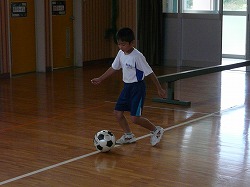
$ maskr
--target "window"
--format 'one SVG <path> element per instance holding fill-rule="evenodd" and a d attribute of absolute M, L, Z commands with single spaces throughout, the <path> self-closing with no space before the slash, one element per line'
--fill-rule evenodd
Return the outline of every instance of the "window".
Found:
<path fill-rule="evenodd" d="M 185 13 L 218 13 L 219 11 L 219 0 L 182 0 L 182 12 Z"/>
<path fill-rule="evenodd" d="M 178 13 L 178 0 L 164 0 L 162 1 L 163 3 L 163 13 Z"/>
<path fill-rule="evenodd" d="M 222 44 L 222 56 L 226 58 L 239 58 L 245 59 L 246 57 L 247 26 L 247 0 L 223 0 L 223 30 L 222 37 L 223 35 Z"/>
<path fill-rule="evenodd" d="M 223 0 L 223 11 L 246 11 L 247 9 L 247 0 Z"/>
<path fill-rule="evenodd" d="M 201 13 L 214 14 L 218 14 L 219 12 L 219 4 L 220 0 L 163 0 L 163 13 L 178 13 L 178 4 L 182 5 L 179 7 L 183 10 L 180 10 L 181 13 Z M 226 1 L 237 1 L 235 0 L 223 0 Z M 243 1 L 247 1 L 245 0 L 240 0 Z"/>

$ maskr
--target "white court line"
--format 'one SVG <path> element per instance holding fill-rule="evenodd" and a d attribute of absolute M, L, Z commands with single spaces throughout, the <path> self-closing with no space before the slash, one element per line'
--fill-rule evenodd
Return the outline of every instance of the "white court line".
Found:
<path fill-rule="evenodd" d="M 0 182 L 0 185 L 2 185 L 19 180 L 20 179 L 28 177 L 45 171 L 61 166 L 78 160 L 94 155 L 100 153 L 99 151 L 97 151 L 77 157 L 61 162 L 44 168 L 38 170 L 22 175 Z M 194 122 L 207 118 L 211 116 L 215 116 L 215 114 L 220 112 L 221 113 L 225 112 L 239 106 L 234 106 L 232 107 L 231 107 L 222 111 L 218 111 L 198 118 L 181 123 L 164 129 L 164 131 L 168 131 L 172 129 L 180 127 L 190 123 Z M 150 136 L 152 134 L 148 134 L 137 138 L 137 140 L 139 140 Z M 122 146 L 120 145 L 116 145 L 115 147 Z"/>
<path fill-rule="evenodd" d="M 195 118 L 195 119 L 184 122 L 170 127 L 164 129 L 164 131 L 168 131 L 172 129 L 180 127 L 190 123 L 194 122 L 207 118 L 211 116 L 215 116 L 215 115 L 217 112 L 209 114 L 208 114 L 204 116 L 197 118 Z M 142 136 L 136 139 L 139 140 L 145 138 L 151 135 L 152 134 L 149 134 Z"/>
<path fill-rule="evenodd" d="M 172 110 L 177 111 L 189 113 L 201 114 L 205 114 L 203 115 L 208 114 L 210 113 L 202 112 L 190 111 L 186 110 L 176 109 L 172 108 L 160 107 L 144 105 L 144 108 L 156 109 L 167 110 L 174 111 Z M 107 103 L 115 103 L 117 102 L 111 101 L 104 101 Z"/>
<path fill-rule="evenodd" d="M 22 175 L 19 176 L 11 179 L 0 182 L 0 185 L 6 184 L 23 178 L 40 173 L 44 171 L 52 169 L 66 164 L 72 162 L 79 160 L 83 158 L 85 158 L 96 154 L 100 152 L 98 151 L 97 151 L 87 154 L 77 157 L 61 162 L 44 168 L 38 170 Z"/>

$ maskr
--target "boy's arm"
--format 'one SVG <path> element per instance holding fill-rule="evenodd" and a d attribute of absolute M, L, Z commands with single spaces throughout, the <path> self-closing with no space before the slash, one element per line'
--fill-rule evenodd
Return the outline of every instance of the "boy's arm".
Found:
<path fill-rule="evenodd" d="M 152 81 L 155 85 L 157 89 L 158 93 L 158 95 L 162 98 L 166 98 L 166 92 L 162 87 L 157 78 L 154 72 L 153 71 L 150 75 L 149 73 L 149 76 Z"/>
<path fill-rule="evenodd" d="M 111 67 L 108 69 L 108 70 L 99 77 L 97 78 L 93 78 L 91 81 L 92 84 L 97 85 L 99 84 L 104 80 L 110 76 L 117 71 Z"/>

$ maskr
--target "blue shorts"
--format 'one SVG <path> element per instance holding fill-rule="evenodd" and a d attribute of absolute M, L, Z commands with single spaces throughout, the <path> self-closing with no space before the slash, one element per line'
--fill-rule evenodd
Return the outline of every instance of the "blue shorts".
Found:
<path fill-rule="evenodd" d="M 139 81 L 141 82 L 129 83 L 124 83 L 124 87 L 119 97 L 115 107 L 115 110 L 120 111 L 130 111 L 131 116 L 141 116 L 143 108 L 145 96 L 146 96 L 146 86 L 144 81 Z"/>

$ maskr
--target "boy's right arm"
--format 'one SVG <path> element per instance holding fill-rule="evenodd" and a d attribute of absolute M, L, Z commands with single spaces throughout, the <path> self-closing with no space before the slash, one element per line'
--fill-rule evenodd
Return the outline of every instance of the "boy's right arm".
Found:
<path fill-rule="evenodd" d="M 108 70 L 99 77 L 97 78 L 93 78 L 91 81 L 92 84 L 97 85 L 99 84 L 104 80 L 110 76 L 117 71 L 111 67 L 108 69 Z"/>

